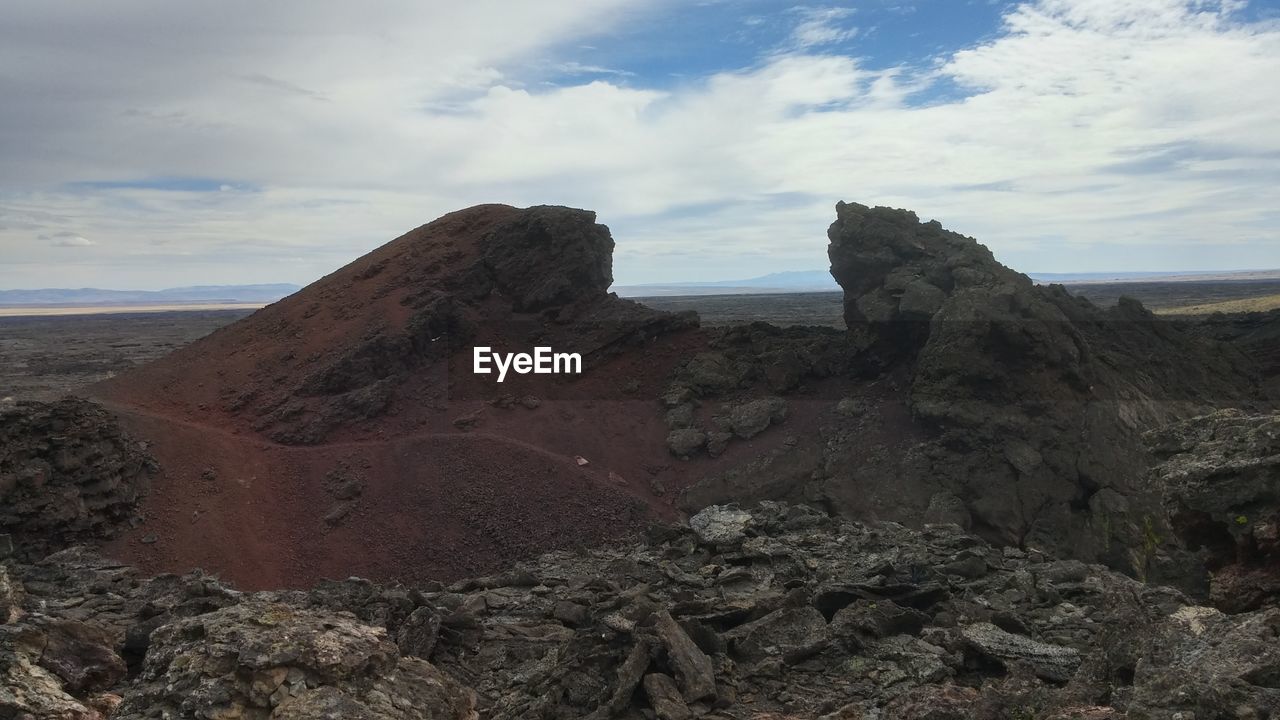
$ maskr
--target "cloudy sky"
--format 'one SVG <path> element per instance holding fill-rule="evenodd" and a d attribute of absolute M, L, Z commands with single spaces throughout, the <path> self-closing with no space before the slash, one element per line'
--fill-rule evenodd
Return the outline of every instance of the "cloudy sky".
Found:
<path fill-rule="evenodd" d="M 151 289 L 180 285 L 313 280 L 403 232 L 451 210 L 482 202 L 567 204 L 596 210 L 619 242 L 614 273 L 619 283 L 731 279 L 777 271 L 825 268 L 825 233 L 838 199 L 905 207 L 986 242 L 1003 261 L 1027 272 L 1278 268 L 1280 257 L 1280 0 L 855 0 L 841 4 L 762 0 L 369 0 L 223 0 L 201 4 L 166 0 L 8 0 L 0 27 L 0 288 L 88 286 Z"/>

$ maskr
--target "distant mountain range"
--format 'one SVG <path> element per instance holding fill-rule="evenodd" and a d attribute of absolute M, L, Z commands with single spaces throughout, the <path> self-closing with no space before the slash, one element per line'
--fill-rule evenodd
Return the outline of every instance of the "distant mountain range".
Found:
<path fill-rule="evenodd" d="M 841 290 L 827 270 L 811 270 L 773 273 L 743 280 L 614 286 L 613 290 L 623 297 L 645 297 L 818 292 L 833 292 Z M 1060 273 L 1028 273 L 1029 277 L 1039 284 L 1085 284 L 1141 282 L 1216 281 L 1243 281 L 1280 279 L 1280 270 L 1252 270 L 1248 271 L 1179 271 Z"/>
<path fill-rule="evenodd" d="M 676 295 L 764 294 L 769 293 L 820 292 L 839 291 L 839 287 L 827 270 L 777 272 L 749 279 L 721 281 L 616 286 L 612 289 L 622 297 L 650 297 Z"/>
<path fill-rule="evenodd" d="M 257 284 L 248 285 L 190 286 L 153 291 L 111 290 L 94 288 L 62 289 L 0 290 L 0 306 L 92 306 L 111 305 L 115 306 L 138 305 L 268 303 L 278 300 L 297 291 L 301 287 L 293 284 Z"/>
<path fill-rule="evenodd" d="M 1029 277 L 1041 284 L 1051 283 L 1070 284 L 1144 282 L 1215 281 L 1243 281 L 1280 279 L 1280 270 L 1246 270 L 1244 271 L 1167 271 L 1092 273 L 1028 273 Z"/>
<path fill-rule="evenodd" d="M 114 290 L 92 288 L 62 289 L 0 290 L 0 307 L 46 306 L 53 307 L 207 304 L 268 304 L 296 292 L 301 287 L 293 284 L 254 284 L 180 287 L 154 291 Z M 614 286 L 612 290 L 622 297 L 646 297 L 823 292 L 837 292 L 841 290 L 827 270 L 777 272 L 747 279 L 699 282 L 642 284 Z M 1038 283 L 1085 284 L 1098 283 L 1204 281 L 1243 281 L 1280 279 L 1280 270 L 1148 272 L 1030 273 L 1030 277 Z"/>

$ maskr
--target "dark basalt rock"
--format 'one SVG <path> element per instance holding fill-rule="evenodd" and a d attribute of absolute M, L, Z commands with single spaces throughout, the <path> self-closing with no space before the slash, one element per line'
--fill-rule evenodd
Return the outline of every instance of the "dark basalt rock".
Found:
<path fill-rule="evenodd" d="M 1275 604 L 1280 598 L 1280 414 L 1252 414 L 1230 408 L 1148 432 L 1146 437 L 1158 462 L 1150 471 L 1148 479 L 1160 499 L 1182 563 L 1211 572 L 1210 593 L 1216 607 L 1236 613 Z"/>
<path fill-rule="evenodd" d="M 845 290 L 845 318 L 864 365 L 907 376 L 907 404 L 928 439 L 911 450 L 900 477 L 887 478 L 906 488 L 905 497 L 954 497 L 962 501 L 974 530 L 997 543 L 1057 550 L 1088 559 L 1098 559 L 1146 578 L 1176 580 L 1190 589 L 1196 584 L 1173 563 L 1160 564 L 1158 551 L 1169 535 L 1155 497 L 1138 481 L 1150 463 L 1141 432 L 1209 409 L 1247 401 L 1258 386 L 1248 360 L 1233 348 L 1185 333 L 1129 299 L 1106 311 L 1055 286 L 1042 287 L 998 263 L 987 248 L 934 222 L 922 223 L 909 211 L 841 203 L 829 232 L 832 273 Z M 832 483 L 853 482 L 838 465 L 838 456 L 858 457 L 858 445 L 853 441 L 837 455 Z"/>
<path fill-rule="evenodd" d="M 595 212 L 559 207 L 539 206 L 531 208 L 490 230 L 481 241 L 481 257 L 496 290 L 511 301 L 517 312 L 540 311 L 558 306 L 605 298 L 612 281 L 612 257 L 614 242 L 607 228 L 597 223 Z"/>
<path fill-rule="evenodd" d="M 0 628 L 0 711 L 89 713 L 103 683 L 75 684 L 80 674 L 52 673 L 39 663 L 46 628 L 72 622 L 98 626 L 77 636 L 98 638 L 78 661 L 59 650 L 59 667 L 90 666 L 145 628 L 145 658 L 128 679 L 114 675 L 107 694 L 124 700 L 113 717 L 369 718 L 568 718 L 661 717 L 724 720 L 863 718 L 1166 718 L 1180 711 L 1213 718 L 1215 709 L 1228 708 L 1239 717 L 1267 717 L 1277 711 L 1276 609 L 1230 615 L 1197 605 L 1176 590 L 1148 586 L 1101 566 L 991 546 L 953 526 L 904 527 L 837 520 L 805 507 L 768 503 L 748 509 L 710 507 L 685 526 L 657 529 L 641 544 L 550 554 L 500 575 L 409 589 L 354 580 L 324 583 L 311 590 L 241 594 L 198 574 L 147 579 L 82 551 L 61 552 L 36 565 L 14 566 L 25 616 Z"/>
<path fill-rule="evenodd" d="M 0 411 L 0 534 L 8 535 L 16 553 L 34 558 L 75 543 L 109 536 L 134 516 L 137 500 L 148 491 L 155 463 L 141 446 L 119 427 L 118 423 L 101 405 L 78 399 L 70 398 L 53 403 L 21 402 Z"/>
<path fill-rule="evenodd" d="M 148 718 L 158 711 L 176 715 L 200 717 L 347 718 L 353 717 L 458 720 L 473 718 L 474 696 L 421 658 L 401 658 L 395 644 L 388 639 L 385 629 L 362 625 L 350 615 L 321 613 L 278 603 L 250 600 L 227 608 L 169 624 L 156 631 L 141 675 L 114 718 Z"/>

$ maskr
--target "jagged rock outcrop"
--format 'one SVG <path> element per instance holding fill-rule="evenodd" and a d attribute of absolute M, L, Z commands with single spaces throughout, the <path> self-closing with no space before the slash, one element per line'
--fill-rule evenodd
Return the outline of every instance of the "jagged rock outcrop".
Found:
<path fill-rule="evenodd" d="M 1069 550 L 1077 557 L 1101 560 L 1148 578 L 1173 578 L 1181 568 L 1160 564 L 1151 542 L 1166 535 L 1154 500 L 1137 481 L 1149 464 L 1141 432 L 1213 407 L 1246 400 L 1256 386 L 1247 361 L 1231 348 L 1185 334 L 1128 299 L 1105 311 L 1057 286 L 1038 287 L 1028 278 L 999 264 L 985 247 L 934 222 L 922 223 L 909 211 L 841 203 L 829 232 L 832 273 L 845 290 L 845 315 L 852 339 L 869 369 L 904 375 L 909 408 L 927 440 L 906 450 L 903 463 L 905 498 L 958 498 L 974 530 L 1002 544 Z M 828 484 L 854 481 L 838 467 Z M 839 450 L 852 460 L 859 452 L 856 441 Z"/>
<path fill-rule="evenodd" d="M 18 551 L 32 557 L 78 542 L 109 536 L 133 519 L 138 499 L 147 492 L 154 467 L 152 457 L 100 406 L 83 400 L 70 398 L 53 403 L 21 402 L 0 410 L 0 536 L 7 535 Z"/>
<path fill-rule="evenodd" d="M 1158 463 L 1150 472 L 1149 482 L 1162 501 L 1168 525 L 1186 564 L 1196 564 L 1212 575 L 1209 594 L 1217 607 L 1237 613 L 1280 602 L 1280 414 L 1251 414 L 1233 408 L 1183 421 L 1148 433 L 1147 438 Z"/>

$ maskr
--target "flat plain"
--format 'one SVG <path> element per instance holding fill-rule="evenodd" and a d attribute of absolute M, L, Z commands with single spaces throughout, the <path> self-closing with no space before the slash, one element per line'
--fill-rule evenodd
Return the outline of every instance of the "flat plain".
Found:
<path fill-rule="evenodd" d="M 70 309 L 45 315 L 10 317 L 0 307 L 0 400 L 50 400 L 160 356 L 250 314 L 254 308 L 229 309 L 175 309 L 165 312 L 148 312 L 138 308 L 117 308 L 93 314 L 62 314 Z M 1200 314 L 1265 310 L 1276 306 L 1280 291 L 1280 279 L 1085 283 L 1068 286 L 1070 290 L 1102 306 L 1113 305 L 1120 296 L 1134 297 L 1159 314 Z M 675 296 L 636 299 L 661 311 L 697 310 L 704 325 L 720 326 L 762 321 L 777 325 L 816 325 L 843 328 L 841 292 L 812 293 Z"/>
<path fill-rule="evenodd" d="M 142 313 L 0 317 L 0 399 L 35 400 L 54 400 L 77 388 L 109 377 L 127 368 L 152 360 L 249 314 L 251 309 L 232 310 L 196 310 Z"/>

